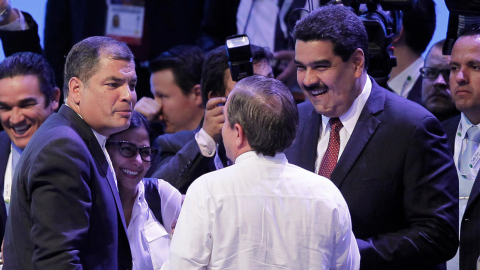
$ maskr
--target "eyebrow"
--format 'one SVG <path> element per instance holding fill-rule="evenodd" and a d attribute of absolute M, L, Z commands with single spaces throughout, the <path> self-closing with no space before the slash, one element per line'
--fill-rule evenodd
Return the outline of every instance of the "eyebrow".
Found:
<path fill-rule="evenodd" d="M 104 81 L 105 82 L 109 81 L 122 82 L 126 81 L 126 79 L 113 76 L 109 76 L 111 77 L 107 77 Z M 136 82 L 137 82 L 137 76 L 133 77 L 131 81 Z"/>
<path fill-rule="evenodd" d="M 39 101 L 35 98 L 31 97 L 30 98 L 26 98 L 19 101 L 18 100 L 17 106 L 20 106 L 25 104 L 32 103 L 32 102 L 37 104 L 38 102 Z M 15 105 L 12 106 L 4 102 L 1 102 L 0 100 L 0 106 L 9 107 L 14 107 Z"/>
<path fill-rule="evenodd" d="M 329 60 L 325 60 L 326 59 L 322 60 L 318 60 L 311 63 L 311 65 L 331 65 L 331 62 Z M 295 64 L 300 65 L 304 65 L 303 63 L 295 59 L 294 62 Z"/>
<path fill-rule="evenodd" d="M 480 63 L 480 61 L 476 60 L 471 60 L 466 63 L 471 66 L 472 65 L 479 65 Z"/>

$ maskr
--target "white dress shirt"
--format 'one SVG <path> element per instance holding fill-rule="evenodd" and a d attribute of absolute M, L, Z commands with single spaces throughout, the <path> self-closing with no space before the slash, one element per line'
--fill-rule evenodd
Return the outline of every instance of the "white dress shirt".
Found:
<path fill-rule="evenodd" d="M 343 125 L 339 132 L 340 138 L 340 147 L 337 162 L 345 148 L 354 129 L 360 115 L 366 103 L 371 92 L 372 84 L 369 77 L 368 77 L 360 95 L 355 99 L 352 105 L 348 111 L 343 115 L 339 117 L 339 118 Z M 328 122 L 329 122 L 330 118 L 322 115 L 322 123 L 320 127 L 320 133 L 319 140 L 317 146 L 317 157 L 315 163 L 315 173 L 319 174 L 318 173 L 323 157 L 328 147 L 328 143 L 330 138 L 330 134 L 331 128 Z"/>
<path fill-rule="evenodd" d="M 9 206 L 11 195 L 12 182 L 15 171 L 17 165 L 23 150 L 19 148 L 12 142 L 11 145 L 11 150 L 8 158 L 7 165 L 4 177 L 4 189 L 3 196 L 7 212 L 7 216 L 9 213 Z"/>
<path fill-rule="evenodd" d="M 224 167 L 222 162 L 218 154 L 218 144 L 216 144 L 213 138 L 202 128 L 195 134 L 195 136 L 196 142 L 199 147 L 201 154 L 206 157 L 211 157 L 215 155 L 214 160 L 214 164 L 217 170 L 221 169 Z"/>
<path fill-rule="evenodd" d="M 455 138 L 454 151 L 454 160 L 459 180 L 459 228 L 461 227 L 461 223 L 465 212 L 471 190 L 480 167 L 480 162 L 475 164 L 475 166 L 471 169 L 469 174 L 464 175 L 460 172 L 459 168 L 459 164 L 460 158 L 462 154 L 465 150 L 467 144 L 467 140 L 465 140 L 467 131 L 473 124 L 465 117 L 464 113 L 461 113 L 461 118 L 456 134 Z M 459 254 L 457 249 L 456 256 L 447 262 L 447 270 L 459 270 Z M 480 128 L 480 124 L 476 126 Z"/>
<path fill-rule="evenodd" d="M 406 69 L 393 78 L 388 82 L 388 86 L 397 94 L 403 97 L 407 98 L 411 90 L 415 83 L 421 75 L 419 69 L 424 66 L 424 61 L 423 57 L 420 57 Z"/>
<path fill-rule="evenodd" d="M 150 209 L 145 199 L 145 189 L 142 180 L 138 185 L 138 193 L 132 211 L 131 219 L 127 229 L 127 233 L 132 254 L 133 266 L 134 270 L 159 270 L 168 257 L 171 238 L 172 224 L 178 217 L 180 212 L 182 196 L 178 190 L 177 190 L 166 181 L 158 179 L 157 184 L 161 202 L 162 219 L 165 226 L 159 223 Z"/>
<path fill-rule="evenodd" d="M 115 172 L 113 166 L 112 162 L 107 150 L 106 149 L 106 142 L 108 138 L 107 137 L 102 135 L 95 131 L 96 130 L 91 129 L 95 136 L 104 154 L 108 164 L 110 171 L 111 172 L 114 179 L 115 185 L 117 188 L 118 191 L 118 185 Z"/>
<path fill-rule="evenodd" d="M 325 178 L 288 163 L 285 155 L 281 153 L 271 158 L 251 151 L 240 155 L 232 166 L 206 174 L 194 181 L 188 190 L 171 245 L 169 260 L 162 269 L 236 269 L 261 270 L 270 269 L 358 269 L 360 260 L 358 247 L 351 229 L 351 220 L 347 205 L 340 192 L 332 182 Z"/>

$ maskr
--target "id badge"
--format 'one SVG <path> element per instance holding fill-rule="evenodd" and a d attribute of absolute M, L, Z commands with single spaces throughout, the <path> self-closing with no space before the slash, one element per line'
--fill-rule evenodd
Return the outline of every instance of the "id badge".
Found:
<path fill-rule="evenodd" d="M 106 36 L 110 37 L 122 42 L 133 45 L 141 45 L 141 42 L 143 33 L 145 10 L 145 0 L 108 0 L 108 9 L 106 31 Z"/>

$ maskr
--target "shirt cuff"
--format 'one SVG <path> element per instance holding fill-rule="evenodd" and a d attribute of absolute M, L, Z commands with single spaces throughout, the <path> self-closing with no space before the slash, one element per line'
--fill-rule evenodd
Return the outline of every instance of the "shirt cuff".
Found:
<path fill-rule="evenodd" d="M 15 8 L 11 10 L 13 11 L 11 12 L 16 12 L 19 14 L 19 18 L 18 18 L 14 21 L 6 25 L 2 26 L 0 26 L 0 30 L 7 31 L 21 31 L 28 30 L 29 28 L 28 24 L 26 22 L 22 12 Z"/>
<path fill-rule="evenodd" d="M 215 155 L 216 148 L 216 144 L 212 137 L 205 131 L 201 127 L 200 131 L 195 134 L 195 138 L 199 147 L 200 150 L 203 156 L 207 157 L 211 157 Z"/>

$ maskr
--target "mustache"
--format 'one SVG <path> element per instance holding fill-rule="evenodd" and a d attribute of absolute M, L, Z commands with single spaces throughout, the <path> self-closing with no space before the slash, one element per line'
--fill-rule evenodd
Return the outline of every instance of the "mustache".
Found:
<path fill-rule="evenodd" d="M 308 85 L 303 85 L 305 90 L 308 91 L 316 91 L 318 90 L 325 91 L 329 89 L 327 85 L 321 83 L 317 83 L 317 84 L 306 86 Z"/>

